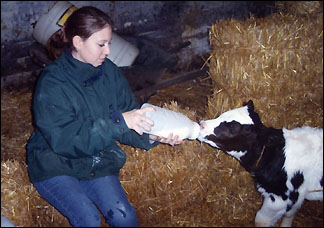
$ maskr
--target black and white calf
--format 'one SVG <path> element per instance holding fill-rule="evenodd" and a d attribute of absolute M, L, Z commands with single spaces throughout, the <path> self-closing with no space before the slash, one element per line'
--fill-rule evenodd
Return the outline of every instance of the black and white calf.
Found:
<path fill-rule="evenodd" d="M 301 206 L 304 200 L 323 200 L 323 129 L 312 128 L 307 126 L 290 130 L 284 129 L 277 129 L 270 127 L 265 127 L 262 123 L 258 115 L 254 110 L 253 102 L 250 100 L 245 106 L 225 112 L 215 119 L 200 122 L 201 130 L 198 139 L 235 157 L 241 164 L 252 176 L 256 184 L 258 190 L 264 198 L 263 205 L 256 215 L 255 220 L 255 226 L 273 226 L 284 215 L 281 226 L 291 226 L 294 214 Z"/>

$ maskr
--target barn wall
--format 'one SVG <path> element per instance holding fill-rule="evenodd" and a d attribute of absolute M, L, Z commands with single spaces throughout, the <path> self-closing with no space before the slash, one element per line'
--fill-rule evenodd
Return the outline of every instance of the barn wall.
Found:
<path fill-rule="evenodd" d="M 262 15 L 270 12 L 269 3 L 265 6 L 262 2 L 230 1 L 69 1 L 77 7 L 89 5 L 99 8 L 111 16 L 114 22 L 114 30 L 122 36 L 147 38 L 159 47 L 166 50 L 178 51 L 177 48 L 189 40 L 192 44 L 182 49 L 178 55 L 183 63 L 190 61 L 192 55 L 198 55 L 209 50 L 208 39 L 208 28 L 216 19 L 228 17 L 243 18 L 248 16 L 250 12 Z M 11 75 L 23 71 L 29 71 L 32 67 L 28 53 L 29 48 L 35 41 L 32 36 L 33 23 L 53 5 L 57 1 L 1 1 L 1 76 Z"/>

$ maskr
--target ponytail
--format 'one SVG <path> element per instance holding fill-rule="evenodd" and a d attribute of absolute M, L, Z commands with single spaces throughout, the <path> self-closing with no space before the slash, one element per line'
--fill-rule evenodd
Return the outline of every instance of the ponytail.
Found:
<path fill-rule="evenodd" d="M 49 57 L 53 60 L 57 59 L 60 56 L 64 49 L 67 43 L 65 38 L 64 31 L 61 29 L 60 29 L 52 35 L 47 42 L 46 47 L 48 51 Z"/>

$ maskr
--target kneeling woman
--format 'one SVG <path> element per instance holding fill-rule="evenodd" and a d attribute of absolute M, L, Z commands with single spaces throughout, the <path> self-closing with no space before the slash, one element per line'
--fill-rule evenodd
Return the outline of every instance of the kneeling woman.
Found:
<path fill-rule="evenodd" d="M 93 7 L 83 7 L 78 9 L 68 18 L 60 35 L 62 39 L 57 41 L 64 43 L 65 49 L 59 57 L 44 69 L 37 83 L 34 94 L 32 107 L 35 129 L 27 144 L 28 173 L 31 181 L 42 197 L 68 218 L 72 226 L 84 226 L 89 227 L 100 226 L 101 222 L 98 207 L 110 226 L 138 226 L 136 212 L 129 202 L 119 180 L 119 172 L 126 160 L 126 154 L 115 141 L 135 147 L 143 148 L 148 150 L 159 143 L 167 143 L 172 145 L 182 143 L 177 137 L 170 134 L 168 138 L 162 138 L 147 134 L 142 132 L 141 128 L 149 130 L 145 122 L 152 126 L 153 122 L 145 116 L 145 112 L 152 111 L 152 108 L 139 109 L 139 105 L 136 101 L 127 81 L 118 67 L 105 56 L 110 54 L 109 44 L 112 33 L 112 24 L 110 18 L 103 12 Z"/>

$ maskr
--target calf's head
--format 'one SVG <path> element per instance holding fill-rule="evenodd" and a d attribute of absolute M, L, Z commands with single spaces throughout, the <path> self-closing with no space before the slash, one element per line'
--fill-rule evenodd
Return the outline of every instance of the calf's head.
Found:
<path fill-rule="evenodd" d="M 222 114 L 217 118 L 215 119 L 203 121 L 200 122 L 201 129 L 198 138 L 201 142 L 205 142 L 214 147 L 222 150 L 227 152 L 232 151 L 241 152 L 248 150 L 252 143 L 256 140 L 258 128 L 263 126 L 257 113 L 254 112 L 254 106 L 251 100 L 242 107 L 230 110 Z"/>

